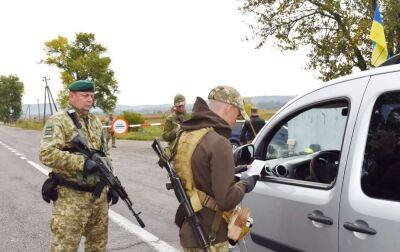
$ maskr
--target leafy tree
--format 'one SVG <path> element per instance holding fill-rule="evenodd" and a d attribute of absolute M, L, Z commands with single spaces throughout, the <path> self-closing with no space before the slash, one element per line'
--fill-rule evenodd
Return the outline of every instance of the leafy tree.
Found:
<path fill-rule="evenodd" d="M 59 101 L 62 107 L 66 107 L 68 103 L 68 84 L 76 80 L 88 79 L 94 82 L 95 86 L 95 105 L 106 111 L 112 111 L 117 101 L 116 93 L 118 92 L 118 84 L 114 76 L 114 72 L 109 67 L 111 61 L 110 57 L 102 56 L 108 51 L 105 47 L 95 41 L 95 35 L 91 33 L 77 33 L 75 41 L 69 42 L 67 38 L 60 36 L 58 38 L 45 42 L 46 57 L 42 62 L 52 66 L 58 67 L 61 71 L 61 79 L 64 87 L 59 94 Z"/>
<path fill-rule="evenodd" d="M 24 84 L 20 81 L 18 77 L 14 75 L 7 76 L 0 76 L 0 121 L 8 123 L 15 122 L 21 116 L 22 97 L 24 90 Z"/>
<path fill-rule="evenodd" d="M 282 50 L 295 50 L 302 46 L 306 46 L 310 48 L 308 55 L 307 68 L 319 71 L 319 78 L 325 81 L 351 73 L 354 67 L 364 71 L 371 67 L 370 60 L 372 49 L 372 43 L 369 39 L 370 28 L 372 23 L 375 4 L 375 0 L 249 0 L 245 0 L 240 10 L 251 19 L 250 26 L 252 30 L 252 38 L 258 41 L 257 49 L 262 47 L 268 39 L 275 38 L 276 46 Z M 400 53 L 400 21 L 400 0 L 385 0 L 380 2 L 380 8 L 384 21 L 384 27 L 390 55 Z"/>

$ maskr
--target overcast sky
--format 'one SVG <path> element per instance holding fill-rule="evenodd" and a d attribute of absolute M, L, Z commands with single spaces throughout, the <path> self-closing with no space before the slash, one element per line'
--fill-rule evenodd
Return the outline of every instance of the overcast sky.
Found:
<path fill-rule="evenodd" d="M 272 46 L 259 50 L 254 49 L 254 42 L 243 41 L 249 31 L 238 8 L 238 2 L 234 0 L 204 0 L 200 1 L 188 0 L 118 1 L 80 0 L 56 1 L 26 0 L 0 1 L 2 34 L 0 41 L 0 75 L 17 74 L 25 84 L 24 103 L 36 103 L 38 97 L 43 102 L 44 84 L 41 80 L 42 75 L 50 77 L 50 88 L 55 96 L 61 87 L 58 69 L 38 63 L 44 56 L 44 42 L 62 35 L 73 41 L 76 32 L 90 32 L 96 34 L 96 40 L 108 48 L 108 55 L 112 60 L 111 68 L 115 71 L 116 78 L 119 83 L 118 105 L 134 105 L 172 103 L 173 96 L 178 92 L 186 95 L 188 102 L 192 102 L 196 96 L 207 97 L 209 90 L 220 84 L 235 86 L 244 96 L 271 95 L 296 95 L 321 85 L 315 77 L 317 73 L 304 70 L 306 63 L 306 51 L 282 52 Z"/>

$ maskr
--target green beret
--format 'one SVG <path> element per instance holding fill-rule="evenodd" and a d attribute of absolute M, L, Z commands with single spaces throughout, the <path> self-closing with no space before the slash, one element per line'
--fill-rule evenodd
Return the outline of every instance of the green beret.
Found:
<path fill-rule="evenodd" d="M 75 91 L 90 92 L 94 92 L 94 86 L 93 82 L 92 82 L 88 80 L 78 80 L 72 83 L 68 86 L 69 91 Z"/>

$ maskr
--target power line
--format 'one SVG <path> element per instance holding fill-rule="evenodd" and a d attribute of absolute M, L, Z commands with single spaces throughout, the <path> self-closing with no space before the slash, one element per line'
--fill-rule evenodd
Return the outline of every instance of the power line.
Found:
<path fill-rule="evenodd" d="M 46 114 L 47 100 L 49 105 L 51 115 L 53 115 L 53 106 L 56 112 L 58 111 L 56 104 L 54 100 L 47 81 L 50 80 L 50 79 L 45 76 L 43 78 L 42 76 L 42 81 L 46 82 L 45 83 L 44 103 L 43 119 L 43 123 L 45 123 L 46 119 Z M 39 115 L 39 119 L 40 121 L 40 117 Z"/>

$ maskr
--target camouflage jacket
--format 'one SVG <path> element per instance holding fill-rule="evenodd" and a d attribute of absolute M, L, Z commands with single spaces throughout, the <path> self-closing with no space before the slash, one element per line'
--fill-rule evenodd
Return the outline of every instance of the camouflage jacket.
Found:
<path fill-rule="evenodd" d="M 106 127 L 106 132 L 112 135 L 114 135 L 114 134 L 111 127 L 112 125 L 113 120 L 114 122 L 114 118 L 110 119 L 111 118 L 107 118 L 104 122 L 105 127 L 106 126 L 111 126 L 107 128 Z"/>
<path fill-rule="evenodd" d="M 79 153 L 68 152 L 67 149 L 71 148 L 70 142 L 78 133 L 77 129 L 69 115 L 67 114 L 67 110 L 63 110 L 51 116 L 47 121 L 44 127 L 40 146 L 39 159 L 45 165 L 51 167 L 53 172 L 62 174 L 67 180 L 82 183 L 83 175 L 83 168 L 85 159 L 83 155 Z M 111 160 L 106 147 L 102 130 L 102 125 L 99 119 L 91 113 L 85 116 L 77 114 L 82 126 L 82 131 L 86 138 L 91 149 L 98 150 L 103 150 L 108 157 L 108 161 Z M 94 185 L 100 179 L 95 175 L 91 175 L 87 177 L 87 183 L 90 185 Z"/>
<path fill-rule="evenodd" d="M 179 124 L 184 121 L 190 119 L 191 115 L 185 112 L 181 114 L 172 114 L 167 117 L 164 125 L 164 129 L 163 131 L 162 138 L 166 141 L 170 143 L 174 142 L 173 141 L 176 137 L 176 129 Z"/>

